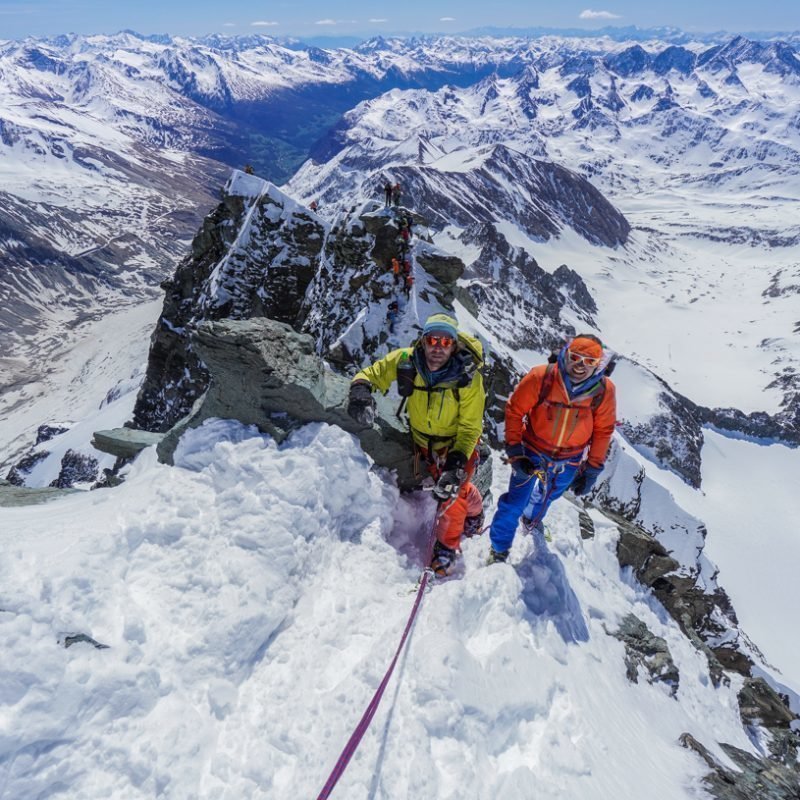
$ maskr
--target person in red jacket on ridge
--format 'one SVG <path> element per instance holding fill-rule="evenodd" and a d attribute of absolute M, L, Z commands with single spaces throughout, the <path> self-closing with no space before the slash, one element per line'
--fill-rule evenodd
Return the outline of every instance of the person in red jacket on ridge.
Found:
<path fill-rule="evenodd" d="M 512 467 L 509 490 L 500 497 L 490 530 L 491 549 L 488 563 L 506 562 L 521 515 L 528 528 L 539 528 L 550 505 L 569 488 L 577 495 L 585 494 L 592 488 L 603 468 L 616 422 L 616 389 L 607 374 L 611 368 L 599 339 L 591 334 L 582 334 L 569 342 L 558 355 L 556 362 L 535 367 L 523 378 L 508 400 L 505 413 L 506 452 Z"/>

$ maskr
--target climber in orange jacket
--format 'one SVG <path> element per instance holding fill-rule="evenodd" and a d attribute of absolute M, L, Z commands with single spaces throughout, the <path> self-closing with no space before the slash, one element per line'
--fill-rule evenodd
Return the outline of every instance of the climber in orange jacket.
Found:
<path fill-rule="evenodd" d="M 611 367 L 599 339 L 589 333 L 574 338 L 562 349 L 554 363 L 534 367 L 521 381 L 507 402 L 505 416 L 506 453 L 513 468 L 508 491 L 500 496 L 491 527 L 489 564 L 507 560 L 520 517 L 529 529 L 540 527 L 550 504 L 570 488 L 577 496 L 591 490 L 603 468 L 616 422 L 616 389 L 608 376 Z"/>

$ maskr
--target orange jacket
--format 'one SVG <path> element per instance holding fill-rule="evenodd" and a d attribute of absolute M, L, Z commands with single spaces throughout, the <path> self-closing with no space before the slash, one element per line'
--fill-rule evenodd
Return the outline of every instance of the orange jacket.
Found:
<path fill-rule="evenodd" d="M 547 396 L 538 404 L 540 391 L 548 365 L 541 365 L 531 369 L 518 385 L 507 402 L 505 414 L 505 436 L 507 445 L 523 444 L 551 458 L 560 460 L 578 457 L 587 445 L 589 446 L 587 460 L 591 466 L 600 466 L 604 463 L 616 422 L 616 391 L 613 382 L 605 377 L 605 394 L 597 408 L 592 408 L 593 395 L 583 395 L 570 400 L 559 367 L 553 364 L 553 380 Z"/>

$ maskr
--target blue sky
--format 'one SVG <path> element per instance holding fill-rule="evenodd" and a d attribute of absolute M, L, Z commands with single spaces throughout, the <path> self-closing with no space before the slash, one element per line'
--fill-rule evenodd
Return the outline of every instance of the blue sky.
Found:
<path fill-rule="evenodd" d="M 364 0 L 325 2 L 318 0 L 282 0 L 278 2 L 255 2 L 251 0 L 125 0 L 0 0 L 0 38 L 17 38 L 29 35 L 51 35 L 61 33 L 110 33 L 128 28 L 144 33 L 164 33 L 192 35 L 211 33 L 246 34 L 257 32 L 279 36 L 364 35 L 400 32 L 458 32 L 485 25 L 524 27 L 530 26 L 598 28 L 605 25 L 674 26 L 690 31 L 727 31 L 792 30 L 800 29 L 800 13 L 797 0 L 765 0 L 759 4 L 737 0 L 674 0 L 656 5 L 640 0 L 589 3 L 554 0 L 451 0 L 443 1 L 405 0 L 389 3 Z"/>

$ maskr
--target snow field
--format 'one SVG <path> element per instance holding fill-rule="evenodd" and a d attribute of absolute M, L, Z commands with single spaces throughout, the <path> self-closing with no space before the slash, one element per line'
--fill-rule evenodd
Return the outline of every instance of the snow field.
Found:
<path fill-rule="evenodd" d="M 60 341 L 54 342 L 46 364 L 39 373 L 20 369 L 18 375 L 0 363 L 0 376 L 15 384 L 0 396 L 0 454 L 6 461 L 2 476 L 33 443 L 38 425 L 64 423 L 70 430 L 41 445 L 37 450 L 46 450 L 51 454 L 31 471 L 27 486 L 47 486 L 58 474 L 62 457 L 69 448 L 97 458 L 101 467 L 111 467 L 116 459 L 93 449 L 88 443 L 94 431 L 121 426 L 130 417 L 146 364 L 150 335 L 163 305 L 160 299 L 123 309 L 64 333 Z"/>
<path fill-rule="evenodd" d="M 182 469 L 159 466 L 150 450 L 138 460 L 120 490 L 71 496 L 27 515 L 22 509 L 4 510 L 2 581 L 0 624 L 8 639 L 2 682 L 2 748 L 5 765 L 0 781 L 9 797 L 35 797 L 63 786 L 72 797 L 197 797 L 203 765 L 210 762 L 218 732 L 212 721 L 227 714 L 270 639 L 287 619 L 307 573 L 328 547 L 328 537 L 353 537 L 375 517 L 388 517 L 384 485 L 367 471 L 366 459 L 342 432 L 302 430 L 293 446 L 282 449 L 236 424 L 220 423 L 188 437 L 177 457 Z M 65 650 L 55 645 L 57 636 L 72 632 L 87 633 L 112 648 L 100 651 L 81 643 Z M 321 456 L 310 460 L 297 452 L 305 443 Z M 243 441 L 210 443 L 210 435 Z"/>
<path fill-rule="evenodd" d="M 754 642 L 772 667 L 767 678 L 774 686 L 776 679 L 788 684 L 783 690 L 796 695 L 792 708 L 800 714 L 800 637 L 796 633 L 795 615 L 800 603 L 800 584 L 795 576 L 800 559 L 800 539 L 796 533 L 797 499 L 786 477 L 800 474 L 800 450 L 777 445 L 765 445 L 730 437 L 706 428 L 702 456 L 702 492 L 693 491 L 673 475 L 648 464 L 648 473 L 666 487 L 680 505 L 703 520 L 708 530 L 705 553 L 720 569 L 719 582 L 730 596 L 742 629 Z"/>
<path fill-rule="evenodd" d="M 316 795 L 385 672 L 410 611 L 432 505 L 429 497 L 402 496 L 376 476 L 354 440 L 338 429 L 316 425 L 304 427 L 281 446 L 238 423 L 213 421 L 183 437 L 173 469 L 156 463 L 152 450 L 139 457 L 122 487 L 70 496 L 43 507 L 3 510 L 0 627 L 6 651 L 0 683 L 0 784 L 9 797 L 42 796 L 60 789 L 66 797 L 279 798 Z M 463 578 L 437 584 L 424 600 L 413 636 L 373 723 L 334 795 L 353 799 L 413 796 L 418 793 L 441 798 L 631 798 L 658 787 L 660 799 L 702 797 L 696 787 L 705 766 L 675 742 L 686 729 L 714 750 L 717 740 L 751 748 L 738 722 L 734 688 L 712 688 L 705 662 L 653 600 L 620 571 L 615 555 L 616 530 L 599 516 L 595 540 L 581 542 L 575 507 L 563 499 L 552 510 L 547 523 L 552 540 L 518 566 L 531 546 L 530 538 L 516 540 L 512 566 L 483 567 L 488 538 L 465 542 Z M 627 683 L 622 645 L 605 633 L 631 611 L 667 640 L 682 673 L 677 702 L 661 687 Z M 86 633 L 111 648 L 98 651 L 83 643 L 63 650 L 55 641 L 69 633 Z M 498 466 L 498 486 L 508 477 Z"/>

